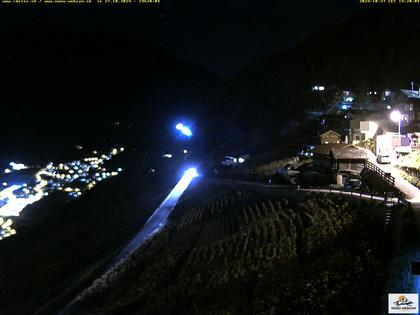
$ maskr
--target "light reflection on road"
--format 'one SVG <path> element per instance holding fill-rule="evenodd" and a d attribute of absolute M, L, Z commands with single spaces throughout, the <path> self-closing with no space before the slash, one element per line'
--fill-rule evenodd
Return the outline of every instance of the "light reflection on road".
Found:
<path fill-rule="evenodd" d="M 111 268 L 115 264 L 120 262 L 145 242 L 149 238 L 160 231 L 166 224 L 168 217 L 176 205 L 178 201 L 193 179 L 198 176 L 197 172 L 195 168 L 190 168 L 185 172 L 183 176 L 164 200 L 161 204 L 150 217 L 136 236 L 120 253 L 110 264 Z"/>

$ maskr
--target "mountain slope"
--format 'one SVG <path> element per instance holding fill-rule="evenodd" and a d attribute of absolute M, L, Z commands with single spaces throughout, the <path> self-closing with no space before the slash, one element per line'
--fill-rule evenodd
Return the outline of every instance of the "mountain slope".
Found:
<path fill-rule="evenodd" d="M 419 79 L 420 65 L 420 42 L 418 38 L 418 31 L 420 24 L 418 17 L 420 10 L 413 6 L 405 8 L 388 6 L 384 7 L 375 6 L 363 8 L 353 16 L 323 32 L 306 39 L 292 49 L 270 57 L 260 63 L 244 69 L 234 80 L 234 85 L 244 92 L 249 90 L 248 94 L 262 97 L 268 106 L 274 107 L 283 101 L 295 98 L 298 93 L 309 90 L 314 84 L 335 85 L 363 92 L 372 88 L 389 88 L 398 89 L 409 85 L 412 80 Z M 302 108 L 288 107 L 294 112 L 299 112 Z"/>

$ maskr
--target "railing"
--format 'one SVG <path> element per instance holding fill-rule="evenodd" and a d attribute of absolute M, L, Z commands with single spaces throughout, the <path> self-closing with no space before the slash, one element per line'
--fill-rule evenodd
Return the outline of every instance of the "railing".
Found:
<path fill-rule="evenodd" d="M 365 168 L 375 173 L 381 177 L 389 186 L 394 186 L 395 184 L 395 178 L 388 173 L 385 172 L 380 168 L 376 165 L 370 162 L 371 161 L 366 161 L 365 164 Z"/>
<path fill-rule="evenodd" d="M 302 188 L 298 185 L 285 185 L 273 184 L 265 182 L 243 180 L 222 178 L 211 178 L 210 181 L 214 181 L 221 182 L 228 184 L 232 184 L 247 185 L 257 186 L 263 188 L 271 188 L 284 189 L 290 191 L 294 191 L 318 193 L 327 193 L 367 200 L 373 201 L 382 202 L 386 204 L 403 205 L 411 208 L 411 203 L 405 199 L 393 194 L 389 192 L 383 195 L 377 195 L 370 193 L 363 192 L 347 191 L 343 189 L 337 189 L 329 187 L 327 188 L 316 187 L 308 188 Z"/>

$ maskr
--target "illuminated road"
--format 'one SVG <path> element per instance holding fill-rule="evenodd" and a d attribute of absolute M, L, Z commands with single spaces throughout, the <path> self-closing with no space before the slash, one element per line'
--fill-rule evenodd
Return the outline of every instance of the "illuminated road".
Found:
<path fill-rule="evenodd" d="M 185 172 L 183 176 L 164 200 L 146 222 L 140 231 L 111 262 L 102 277 L 105 278 L 118 266 L 134 251 L 138 248 L 148 239 L 160 231 L 165 227 L 168 218 L 178 201 L 193 179 L 198 176 L 197 172 L 195 168 L 190 168 Z M 87 294 L 88 294 L 90 290 L 94 290 L 96 283 L 94 282 L 91 286 L 87 288 L 68 304 L 64 310 L 59 314 L 70 314 L 73 305 Z"/>
<path fill-rule="evenodd" d="M 149 238 L 160 231 L 166 224 L 168 217 L 176 205 L 178 201 L 193 179 L 198 176 L 196 169 L 192 168 L 186 171 L 184 175 L 161 204 L 150 217 L 144 225 L 140 232 L 135 237 L 120 253 L 110 264 L 112 266 L 122 261 L 145 242 Z"/>
<path fill-rule="evenodd" d="M 402 177 L 399 170 L 392 164 L 381 164 L 377 163 L 376 158 L 373 153 L 368 150 L 364 150 L 368 153 L 369 161 L 377 166 L 385 172 L 391 174 L 395 179 L 395 187 L 399 190 L 406 195 L 407 201 L 410 201 L 412 208 L 420 208 L 420 190 Z"/>

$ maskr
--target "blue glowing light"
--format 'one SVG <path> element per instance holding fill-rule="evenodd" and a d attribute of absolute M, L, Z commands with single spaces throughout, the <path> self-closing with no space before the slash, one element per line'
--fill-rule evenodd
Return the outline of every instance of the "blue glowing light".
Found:
<path fill-rule="evenodd" d="M 28 168 L 22 163 L 19 163 L 11 162 L 9 164 L 12 168 L 14 170 L 20 170 Z"/>
<path fill-rule="evenodd" d="M 185 177 L 192 179 L 199 176 L 199 175 L 196 168 L 191 168 L 187 170 L 186 170 L 184 174 Z"/>
<path fill-rule="evenodd" d="M 176 129 L 180 131 L 181 131 L 181 133 L 189 137 L 193 136 L 192 135 L 192 132 L 189 127 L 188 127 L 181 123 L 179 123 L 176 125 Z"/>

